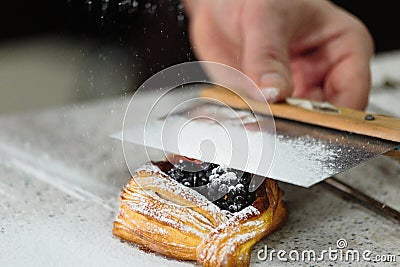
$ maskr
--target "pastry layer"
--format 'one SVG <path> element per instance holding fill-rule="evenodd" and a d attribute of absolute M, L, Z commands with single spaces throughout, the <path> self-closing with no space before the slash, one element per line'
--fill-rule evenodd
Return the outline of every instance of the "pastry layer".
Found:
<path fill-rule="evenodd" d="M 151 163 L 140 168 L 135 175 L 123 189 L 120 198 L 121 204 L 119 213 L 114 223 L 113 234 L 123 239 L 140 245 L 146 248 L 172 258 L 183 260 L 196 260 L 204 266 L 249 266 L 252 246 L 269 233 L 279 228 L 284 222 L 287 216 L 286 208 L 282 200 L 283 192 L 274 180 L 266 179 L 256 192 L 256 199 L 252 205 L 238 212 L 234 213 L 222 210 L 193 189 L 186 187 L 170 178 L 156 166 Z"/>

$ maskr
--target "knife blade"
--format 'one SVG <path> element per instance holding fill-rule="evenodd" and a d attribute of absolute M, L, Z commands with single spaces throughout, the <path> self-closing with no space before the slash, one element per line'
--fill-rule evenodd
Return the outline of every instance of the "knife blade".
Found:
<path fill-rule="evenodd" d="M 209 95 L 204 99 L 197 99 L 186 104 L 162 117 L 139 124 L 131 125 L 124 130 L 124 142 L 130 142 L 193 158 L 224 165 L 258 175 L 301 186 L 308 187 L 325 179 L 371 159 L 393 149 L 398 146 L 399 142 L 354 133 L 341 129 L 334 129 L 278 117 L 273 117 L 230 107 L 233 102 L 228 105 L 222 106 L 218 103 L 210 103 Z M 117 134 L 113 137 L 122 139 L 122 134 Z M 257 186 L 256 178 L 253 186 Z M 272 124 L 276 129 L 270 129 Z"/>

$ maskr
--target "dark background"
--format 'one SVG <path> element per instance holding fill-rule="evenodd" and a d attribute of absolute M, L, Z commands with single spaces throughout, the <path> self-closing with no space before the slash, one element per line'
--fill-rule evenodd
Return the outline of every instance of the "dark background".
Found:
<path fill-rule="evenodd" d="M 151 74 L 163 68 L 177 63 L 194 59 L 188 39 L 187 28 L 187 18 L 183 18 L 183 8 L 179 1 L 169 0 L 147 1 L 83 0 L 32 0 L 30 1 L 4 1 L 0 10 L 0 43 L 25 37 L 48 34 L 94 40 L 100 44 L 113 44 L 118 46 L 127 54 L 127 60 L 136 61 L 135 69 L 141 82 Z M 400 37 L 397 33 L 398 17 L 398 9 L 395 1 L 335 1 L 334 2 L 346 9 L 361 19 L 367 26 L 374 37 L 377 53 L 400 48 Z"/>

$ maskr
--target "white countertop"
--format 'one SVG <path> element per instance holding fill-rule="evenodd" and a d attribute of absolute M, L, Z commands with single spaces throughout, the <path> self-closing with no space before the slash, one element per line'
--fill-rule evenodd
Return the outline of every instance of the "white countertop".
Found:
<path fill-rule="evenodd" d="M 129 96 L 75 104 L 67 107 L 30 114 L 22 114 L 0 118 L 0 216 L 0 266 L 73 266 L 77 265 L 102 266 L 118 265 L 123 266 L 190 266 L 194 263 L 174 261 L 155 254 L 144 252 L 112 236 L 111 232 L 113 221 L 118 209 L 118 198 L 121 187 L 127 182 L 130 176 L 125 164 L 120 143 L 107 136 L 121 129 L 123 114 L 129 100 Z M 315 263 L 281 262 L 276 259 L 272 262 L 256 261 L 256 252 L 267 244 L 270 249 L 324 250 L 331 246 L 335 249 L 338 238 L 346 238 L 349 248 L 364 250 L 369 249 L 375 254 L 395 254 L 400 263 L 400 226 L 350 201 L 343 200 L 319 184 L 309 189 L 282 184 L 289 211 L 289 220 L 283 229 L 269 236 L 257 244 L 253 250 L 252 265 L 315 265 Z M 400 163 L 385 157 L 380 157 L 339 175 L 352 184 L 395 208 L 400 210 Z M 373 89 L 369 110 L 400 116 L 400 89 Z M 385 77 L 400 79 L 400 52 L 375 58 L 372 63 L 374 84 L 379 85 Z M 319 262 L 318 265 L 332 265 L 335 261 Z"/>

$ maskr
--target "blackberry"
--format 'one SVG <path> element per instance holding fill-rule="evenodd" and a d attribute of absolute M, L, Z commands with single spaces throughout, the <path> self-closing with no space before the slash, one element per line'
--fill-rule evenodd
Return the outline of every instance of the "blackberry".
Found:
<path fill-rule="evenodd" d="M 217 197 L 218 193 L 218 191 L 214 189 L 211 187 L 212 188 L 208 188 L 207 193 L 208 199 L 215 199 Z"/>
<path fill-rule="evenodd" d="M 178 168 L 172 168 L 168 171 L 168 175 L 175 180 L 179 182 L 183 181 L 182 180 L 185 176 L 182 170 Z"/>
<path fill-rule="evenodd" d="M 241 205 L 245 203 L 245 198 L 243 196 L 239 195 L 237 196 L 235 196 L 234 201 L 234 203 L 238 205 L 239 204 Z"/>
<path fill-rule="evenodd" d="M 204 176 L 200 177 L 198 182 L 198 186 L 203 186 L 208 184 L 209 182 L 209 181 L 208 177 Z"/>
<path fill-rule="evenodd" d="M 193 184 L 188 181 L 186 181 L 182 183 L 184 185 L 188 187 L 193 187 Z"/>
<path fill-rule="evenodd" d="M 218 189 L 219 185 L 220 187 L 221 182 L 219 178 L 217 176 L 216 178 L 212 176 L 208 179 L 210 179 L 210 185 L 208 186 L 215 188 L 213 189 Z"/>
<path fill-rule="evenodd" d="M 222 209 L 227 210 L 229 205 L 227 201 L 225 200 L 221 200 L 218 204 L 214 203 Z"/>
<path fill-rule="evenodd" d="M 229 205 L 228 209 L 229 211 L 234 213 L 235 212 L 239 211 L 239 207 L 235 204 L 230 204 L 232 205 Z"/>
<path fill-rule="evenodd" d="M 256 198 L 255 192 L 251 192 L 246 196 L 247 200 L 246 198 L 246 203 L 250 204 L 254 202 Z"/>
<path fill-rule="evenodd" d="M 182 184 L 188 187 L 193 187 L 194 185 L 193 186 L 193 181 L 189 180 L 191 179 L 185 178 L 181 181 Z"/>
<path fill-rule="evenodd" d="M 241 178 L 239 179 L 239 183 L 240 183 L 244 185 L 249 185 L 251 181 L 251 177 L 252 178 L 250 173 L 243 173 Z"/>
<path fill-rule="evenodd" d="M 237 193 L 236 187 L 234 186 L 230 186 L 228 189 L 228 191 L 227 196 L 231 198 L 235 197 Z"/>
<path fill-rule="evenodd" d="M 215 174 L 220 175 L 224 174 L 226 171 L 220 166 L 218 166 L 214 168 L 212 172 Z"/>
<path fill-rule="evenodd" d="M 228 185 L 224 184 L 221 184 L 219 188 L 219 191 L 226 194 L 227 193 L 229 189 Z"/>
<path fill-rule="evenodd" d="M 213 163 L 209 163 L 211 164 L 208 164 L 208 168 L 207 169 L 212 171 L 214 169 L 219 167 L 219 165 Z"/>
<path fill-rule="evenodd" d="M 237 212 L 250 205 L 255 201 L 255 192 L 249 192 L 249 185 L 252 177 L 250 173 L 246 173 L 222 167 L 213 163 L 201 163 L 185 160 L 180 160 L 177 164 L 168 166 L 166 163 L 156 163 L 163 171 L 167 172 L 170 177 L 180 183 L 188 187 L 193 187 L 206 186 L 205 195 L 208 199 L 213 200 L 219 195 L 223 194 L 223 196 L 212 202 L 222 209 L 232 212 Z M 235 177 L 241 175 L 239 180 Z"/>
<path fill-rule="evenodd" d="M 248 189 L 247 191 L 244 185 L 239 183 L 239 184 L 236 185 L 235 190 L 236 195 L 244 195 L 248 194 Z"/>

